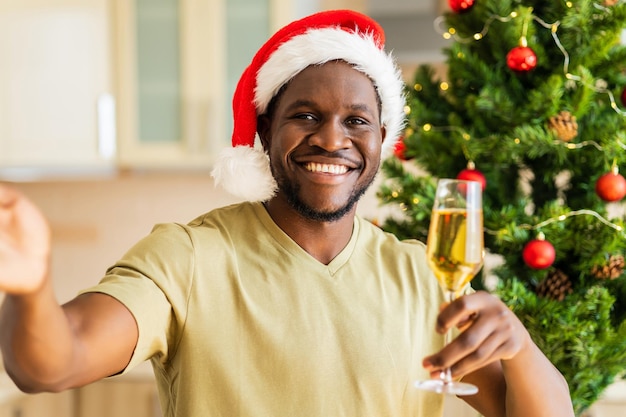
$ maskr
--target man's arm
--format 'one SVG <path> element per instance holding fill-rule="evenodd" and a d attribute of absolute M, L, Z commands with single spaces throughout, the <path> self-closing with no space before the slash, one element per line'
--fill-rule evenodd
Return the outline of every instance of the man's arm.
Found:
<path fill-rule="evenodd" d="M 6 293 L 0 314 L 0 347 L 7 372 L 21 389 L 27 392 L 57 391 L 82 385 L 121 371 L 128 363 L 137 341 L 138 331 L 132 314 L 118 301 L 104 294 L 84 294 L 62 306 L 57 302 L 48 273 L 50 246 L 50 232 L 46 221 L 37 208 L 20 193 L 13 188 L 0 184 L 0 290 Z"/>
<path fill-rule="evenodd" d="M 439 316 L 437 330 L 442 332 L 447 328 L 458 326 L 464 330 L 452 343 L 436 354 L 424 359 L 424 366 L 435 376 L 439 371 L 447 366 L 452 366 L 453 375 L 457 377 L 463 376 L 464 381 L 476 384 L 479 388 L 479 393 L 473 396 L 462 397 L 463 399 L 487 417 L 573 417 L 574 414 L 567 384 L 564 378 L 534 343 L 527 331 L 517 317 L 502 302 L 492 295 L 484 292 L 478 292 L 460 298 L 444 308 Z"/>

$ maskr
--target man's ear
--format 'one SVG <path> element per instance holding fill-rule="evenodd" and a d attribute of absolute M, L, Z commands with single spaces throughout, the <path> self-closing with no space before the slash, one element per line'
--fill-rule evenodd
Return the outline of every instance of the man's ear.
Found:
<path fill-rule="evenodd" d="M 382 144 L 385 140 L 386 136 L 386 128 L 383 126 L 381 126 L 381 140 L 382 138 L 381 142 Z"/>
<path fill-rule="evenodd" d="M 271 138 L 269 133 L 270 127 L 270 121 L 267 115 L 259 115 L 257 118 L 257 132 L 264 150 L 267 152 L 269 149 L 270 140 Z"/>

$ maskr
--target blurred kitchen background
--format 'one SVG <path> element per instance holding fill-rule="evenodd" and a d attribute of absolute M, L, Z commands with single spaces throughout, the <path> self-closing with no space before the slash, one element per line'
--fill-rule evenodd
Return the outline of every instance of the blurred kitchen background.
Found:
<path fill-rule="evenodd" d="M 49 220 L 53 233 L 52 275 L 59 301 L 68 301 L 79 289 L 95 284 L 109 265 L 158 222 L 186 222 L 209 209 L 237 201 L 214 185 L 208 175 L 217 152 L 230 143 L 231 118 L 230 101 L 236 82 L 256 50 L 275 30 L 294 19 L 319 10 L 334 8 L 351 8 L 376 17 L 387 32 L 387 45 L 395 54 L 408 81 L 418 64 L 436 63 L 444 70 L 441 49 L 447 43 L 435 29 L 433 21 L 448 7 L 445 0 L 0 0 L 0 181 L 12 182 L 38 204 Z M 0 372 L 0 417 L 157 417 L 160 413 L 150 367 L 146 364 L 125 376 L 112 378 L 80 389 L 58 394 L 25 395 L 18 392 L 5 374 Z M 610 391 L 592 412 L 594 417 L 614 417 L 625 415 L 626 399 L 622 387 Z M 381 215 L 373 186 L 360 207 L 360 213 L 373 220 Z M 477 415 L 458 401 L 450 401 L 445 416 L 469 417 Z"/>

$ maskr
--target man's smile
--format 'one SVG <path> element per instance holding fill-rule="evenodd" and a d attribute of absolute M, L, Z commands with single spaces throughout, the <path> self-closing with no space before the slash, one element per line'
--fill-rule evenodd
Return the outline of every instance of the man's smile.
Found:
<path fill-rule="evenodd" d="M 309 162 L 304 165 L 305 169 L 311 172 L 316 173 L 325 173 L 339 175 L 344 174 L 348 172 L 348 167 L 344 165 L 328 164 Z"/>

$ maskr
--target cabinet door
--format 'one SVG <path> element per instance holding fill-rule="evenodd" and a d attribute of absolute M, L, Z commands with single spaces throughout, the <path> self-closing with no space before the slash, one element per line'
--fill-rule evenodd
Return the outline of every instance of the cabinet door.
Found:
<path fill-rule="evenodd" d="M 115 147 L 114 104 L 112 95 L 109 0 L 1 0 L 0 5 L 0 107 L 0 167 L 58 167 L 73 168 L 106 163 L 114 155 Z"/>
<path fill-rule="evenodd" d="M 228 140 L 224 131 L 227 109 L 224 105 L 225 87 L 224 0 L 115 0 L 116 40 L 115 48 L 119 65 L 119 162 L 122 167 L 139 168 L 188 168 L 209 167 L 211 159 Z"/>

